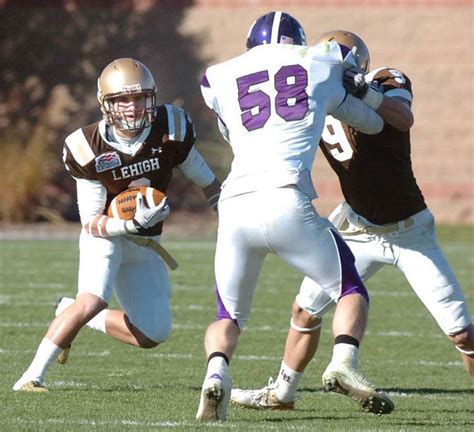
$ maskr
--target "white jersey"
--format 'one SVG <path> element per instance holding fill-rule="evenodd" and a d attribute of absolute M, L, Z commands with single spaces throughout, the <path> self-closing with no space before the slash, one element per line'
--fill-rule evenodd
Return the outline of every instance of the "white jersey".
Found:
<path fill-rule="evenodd" d="M 341 119 L 363 130 L 363 124 L 368 122 L 376 126 L 367 132 L 375 133 L 381 130 L 383 122 L 376 113 L 354 98 L 348 96 L 342 84 L 343 62 L 338 43 L 332 42 L 311 47 L 293 45 L 273 44 L 257 46 L 240 56 L 207 69 L 201 88 L 206 104 L 215 111 L 228 132 L 227 137 L 232 147 L 234 155 L 231 171 L 223 186 L 221 200 L 231 196 L 267 188 L 295 184 L 311 198 L 317 197 L 310 174 L 327 113 L 338 114 Z M 348 104 L 347 109 L 341 107 Z"/>

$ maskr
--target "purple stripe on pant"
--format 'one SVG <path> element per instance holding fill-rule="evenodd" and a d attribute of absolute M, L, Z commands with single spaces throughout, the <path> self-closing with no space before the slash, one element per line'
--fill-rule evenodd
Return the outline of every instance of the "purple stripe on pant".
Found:
<path fill-rule="evenodd" d="M 341 293 L 339 298 L 350 294 L 357 293 L 361 295 L 369 302 L 369 297 L 368 292 L 359 275 L 355 267 L 355 259 L 350 249 L 338 233 L 331 230 L 339 252 L 341 267 Z"/>
<path fill-rule="evenodd" d="M 217 283 L 216 282 L 214 289 L 216 298 L 217 312 L 217 320 L 228 319 L 232 319 L 229 313 L 226 309 L 221 299 L 218 289 Z"/>

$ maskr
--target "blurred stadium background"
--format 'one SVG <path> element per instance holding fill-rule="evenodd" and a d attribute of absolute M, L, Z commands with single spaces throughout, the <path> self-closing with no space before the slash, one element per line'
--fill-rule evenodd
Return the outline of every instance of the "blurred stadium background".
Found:
<path fill-rule="evenodd" d="M 473 95 L 473 0 L 393 0 L 389 1 L 299 0 L 276 1 L 254 0 L 16 0 L 0 0 L 0 169 L 2 179 L 0 191 L 0 228 L 12 223 L 48 221 L 57 223 L 78 220 L 74 184 L 62 166 L 61 149 L 64 137 L 75 129 L 99 118 L 100 112 L 96 97 L 96 80 L 102 69 L 114 58 L 128 56 L 141 60 L 151 68 L 157 82 L 159 103 L 172 102 L 185 108 L 195 120 L 198 137 L 198 146 L 220 178 L 224 178 L 230 162 L 229 148 L 218 135 L 214 117 L 204 105 L 199 90 L 200 77 L 208 65 L 225 60 L 244 51 L 247 32 L 254 19 L 269 10 L 280 9 L 294 15 L 305 27 L 310 45 L 323 32 L 338 28 L 348 29 L 360 35 L 371 49 L 372 67 L 391 66 L 405 72 L 413 82 L 415 124 L 412 130 L 412 152 L 415 175 L 439 223 L 474 224 Z M 176 175 L 170 195 L 173 214 L 209 214 L 205 199 L 182 178 Z M 325 216 L 341 199 L 337 179 L 319 154 L 314 169 L 314 177 L 320 197 L 316 206 Z"/>

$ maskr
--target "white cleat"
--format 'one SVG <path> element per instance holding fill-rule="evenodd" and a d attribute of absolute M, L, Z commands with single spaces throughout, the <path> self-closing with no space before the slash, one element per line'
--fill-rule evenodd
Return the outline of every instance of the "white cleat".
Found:
<path fill-rule="evenodd" d="M 293 410 L 295 401 L 293 400 L 285 402 L 279 400 L 275 393 L 276 384 L 270 376 L 267 386 L 261 389 L 255 390 L 233 389 L 231 393 L 231 402 L 242 407 L 249 408 L 267 410 Z"/>
<path fill-rule="evenodd" d="M 232 381 L 229 375 L 220 376 L 219 374 L 214 374 L 205 379 L 202 387 L 199 407 L 195 418 L 199 421 L 226 421 L 229 407 L 232 387 Z"/>
<path fill-rule="evenodd" d="M 15 391 L 31 392 L 42 393 L 48 392 L 48 391 L 44 385 L 44 383 L 37 380 L 32 380 L 26 381 L 22 379 L 20 379 L 14 384 L 13 389 Z"/>
<path fill-rule="evenodd" d="M 329 391 L 341 394 L 349 397 L 357 403 L 365 412 L 372 413 L 379 415 L 388 414 L 394 410 L 394 403 L 385 392 L 378 389 L 367 380 L 362 374 L 360 370 L 349 367 L 343 364 L 337 365 L 330 363 L 323 374 L 322 379 L 325 391 Z"/>

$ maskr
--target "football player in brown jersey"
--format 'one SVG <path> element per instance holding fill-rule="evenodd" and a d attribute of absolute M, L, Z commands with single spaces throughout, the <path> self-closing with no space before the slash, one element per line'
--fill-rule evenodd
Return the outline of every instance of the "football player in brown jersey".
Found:
<path fill-rule="evenodd" d="M 63 364 L 72 341 L 84 325 L 102 332 L 122 342 L 144 348 L 152 348 L 167 340 L 171 329 L 171 315 L 169 305 L 171 290 L 166 267 L 162 259 L 153 249 L 141 246 L 143 238 L 159 243 L 163 222 L 170 213 L 166 198 L 154 208 L 145 207 L 142 196 L 137 195 L 137 209 L 133 220 L 126 221 L 106 216 L 106 209 L 113 198 L 122 191 L 135 186 L 150 186 L 166 193 L 174 168 L 178 168 L 202 189 L 210 204 L 215 208 L 220 192 L 220 183 L 194 146 L 195 134 L 191 119 L 183 109 L 170 105 L 156 106 L 156 85 L 153 75 L 145 65 L 131 58 L 120 58 L 107 65 L 98 79 L 98 98 L 103 115 L 102 120 L 76 130 L 65 139 L 64 160 L 66 168 L 76 181 L 79 212 L 82 226 L 80 237 L 80 258 L 77 295 L 75 299 L 65 297 L 57 304 L 56 315 L 39 346 L 32 363 L 12 388 L 16 391 L 45 392 L 44 379 L 48 367 L 59 356 Z M 114 293 L 120 305 L 118 310 L 106 309 Z"/>
<path fill-rule="evenodd" d="M 472 320 L 459 285 L 435 238 L 434 220 L 417 185 L 411 166 L 409 131 L 414 122 L 411 110 L 412 93 L 410 80 L 400 71 L 387 67 L 377 69 L 365 75 L 369 69 L 369 52 L 364 42 L 355 33 L 338 30 L 323 34 L 318 42 L 336 40 L 344 50 L 355 46 L 360 68 L 345 71 L 344 80 L 346 90 L 377 110 L 386 123 L 380 134 L 366 135 L 331 117 L 327 117 L 320 145 L 325 156 L 339 178 L 345 202 L 331 214 L 330 219 L 341 233 L 356 258 L 356 266 L 363 280 L 367 280 L 386 264 L 396 266 L 403 272 L 416 294 L 425 305 L 443 331 L 461 353 L 466 370 L 470 375 L 474 375 L 474 336 Z M 306 277 L 292 307 L 292 325 L 289 330 L 280 371 L 275 382 L 271 379 L 266 387 L 256 390 L 233 389 L 232 402 L 245 407 L 264 409 L 293 409 L 298 383 L 306 367 L 316 352 L 321 330 L 311 331 L 334 302 L 311 280 Z M 358 364 L 358 351 L 345 342 L 335 345 L 331 362 L 323 374 L 323 384 L 326 390 L 344 394 L 361 403 L 360 394 L 349 389 L 358 385 L 357 380 L 343 373 L 345 365 Z M 346 311 L 336 308 L 333 321 L 333 333 L 338 334 L 341 323 L 345 322 Z M 348 227 L 342 231 L 344 221 Z"/>

